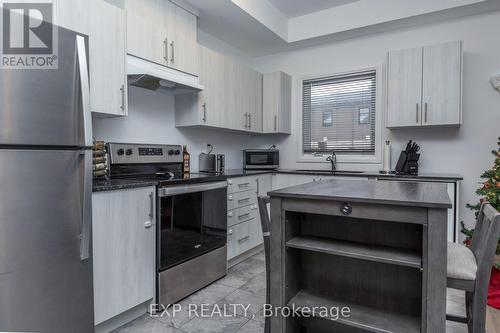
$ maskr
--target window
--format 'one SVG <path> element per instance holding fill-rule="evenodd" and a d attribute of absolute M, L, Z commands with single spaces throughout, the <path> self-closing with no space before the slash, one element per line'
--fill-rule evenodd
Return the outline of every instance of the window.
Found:
<path fill-rule="evenodd" d="M 370 109 L 368 108 L 361 108 L 363 109 L 359 109 L 359 124 L 369 124 L 370 122 Z"/>
<path fill-rule="evenodd" d="M 333 126 L 333 112 L 331 111 L 323 111 L 323 127 Z"/>
<path fill-rule="evenodd" d="M 334 151 L 339 154 L 375 155 L 375 117 L 376 95 L 376 71 L 372 70 L 336 76 L 313 79 L 303 81 L 303 150 L 305 154 L 329 152 Z"/>

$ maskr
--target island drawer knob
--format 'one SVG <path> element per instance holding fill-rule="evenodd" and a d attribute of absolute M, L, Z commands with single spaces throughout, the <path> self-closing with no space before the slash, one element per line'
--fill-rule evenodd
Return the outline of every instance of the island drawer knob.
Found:
<path fill-rule="evenodd" d="M 343 215 L 350 215 L 352 212 L 352 208 L 350 204 L 346 202 L 341 205 L 340 210 Z"/>

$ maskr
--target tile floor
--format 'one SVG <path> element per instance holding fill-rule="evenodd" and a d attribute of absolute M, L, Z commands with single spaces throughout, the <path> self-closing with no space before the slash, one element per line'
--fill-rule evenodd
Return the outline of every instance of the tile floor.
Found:
<path fill-rule="evenodd" d="M 263 332 L 264 326 L 264 319 L 260 311 L 265 303 L 265 260 L 262 252 L 229 269 L 228 275 L 209 286 L 201 290 L 180 302 L 182 310 L 173 317 L 164 316 L 156 318 L 152 318 L 147 314 L 117 329 L 112 333 L 212 333 L 216 332 L 229 333 L 237 332 L 242 333 L 254 333 Z M 205 310 L 212 313 L 216 304 L 221 311 L 226 306 L 228 317 L 221 317 L 203 318 L 189 315 L 188 304 L 211 304 L 212 306 Z M 450 289 L 448 293 L 448 312 L 463 315 L 463 293 Z M 447 322 L 446 333 L 466 333 L 465 325 L 457 323 Z M 238 304 L 238 303 L 250 305 L 246 312 L 242 308 L 234 309 L 227 307 L 228 304 Z M 201 315 L 201 308 L 197 308 L 197 312 Z"/>

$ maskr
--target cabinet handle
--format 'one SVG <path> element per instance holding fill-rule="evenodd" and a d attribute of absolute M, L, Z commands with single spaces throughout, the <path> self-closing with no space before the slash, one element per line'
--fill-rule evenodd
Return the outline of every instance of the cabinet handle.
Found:
<path fill-rule="evenodd" d="M 242 238 L 238 239 L 238 242 L 242 242 L 247 240 L 251 237 L 249 236 L 249 235 Z"/>
<path fill-rule="evenodd" d="M 238 219 L 241 219 L 249 216 L 250 214 L 251 213 L 246 213 L 244 214 L 238 215 Z"/>
<path fill-rule="evenodd" d="M 228 215 L 228 217 L 232 217 L 233 216 L 233 212 L 229 212 Z"/>
<path fill-rule="evenodd" d="M 168 63 L 168 38 L 165 38 L 163 42 L 164 44 L 164 61 Z"/>
<path fill-rule="evenodd" d="M 233 196 L 231 195 L 228 196 L 228 201 L 232 201 L 233 200 Z"/>
<path fill-rule="evenodd" d="M 205 123 L 206 121 L 206 113 L 207 115 L 206 111 L 207 107 L 206 109 L 206 103 L 204 103 L 202 104 L 203 110 L 203 117 L 202 119 Z"/>
<path fill-rule="evenodd" d="M 277 131 L 277 115 L 275 115 L 274 118 L 274 130 Z"/>
<path fill-rule="evenodd" d="M 149 195 L 150 201 L 150 211 L 149 216 L 151 220 L 153 220 L 155 216 L 154 211 L 155 202 L 154 204 L 155 197 L 153 192 L 152 191 Z"/>
<path fill-rule="evenodd" d="M 419 121 L 419 103 L 416 103 L 416 122 L 418 125 Z"/>
<path fill-rule="evenodd" d="M 245 121 L 244 128 L 248 128 L 248 113 L 245 113 L 244 115 Z"/>
<path fill-rule="evenodd" d="M 122 111 L 125 110 L 125 86 L 122 84 L 120 88 L 121 96 L 121 105 L 120 107 Z"/>
<path fill-rule="evenodd" d="M 248 113 L 248 125 L 249 123 L 248 128 L 251 129 L 251 113 Z"/>
<path fill-rule="evenodd" d="M 427 116 L 428 104 L 429 103 L 425 102 L 424 107 L 424 122 L 427 123 Z"/>
<path fill-rule="evenodd" d="M 250 199 L 248 196 L 247 198 L 243 198 L 238 200 L 238 203 L 243 203 L 249 201 Z"/>
<path fill-rule="evenodd" d="M 228 230 L 228 235 L 232 235 L 233 234 L 233 230 L 231 229 Z"/>
<path fill-rule="evenodd" d="M 248 187 L 250 183 L 248 182 L 244 183 L 238 184 L 238 188 L 239 186 L 240 188 L 243 187 Z"/>
<path fill-rule="evenodd" d="M 171 48 L 171 59 L 170 57 L 171 63 L 173 63 L 175 62 L 174 53 L 174 42 L 173 40 L 170 44 Z"/>
<path fill-rule="evenodd" d="M 150 221 L 146 221 L 144 224 L 144 226 L 146 229 L 151 228 L 152 224 L 152 222 Z"/>

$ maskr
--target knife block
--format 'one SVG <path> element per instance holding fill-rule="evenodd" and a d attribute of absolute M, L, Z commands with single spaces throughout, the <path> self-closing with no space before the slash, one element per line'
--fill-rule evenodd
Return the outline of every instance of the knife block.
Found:
<path fill-rule="evenodd" d="M 417 153 L 413 153 L 407 154 L 406 151 L 402 151 L 399 157 L 398 161 L 396 165 L 395 170 L 397 174 L 418 175 L 418 161 L 420 156 L 421 155 Z"/>

